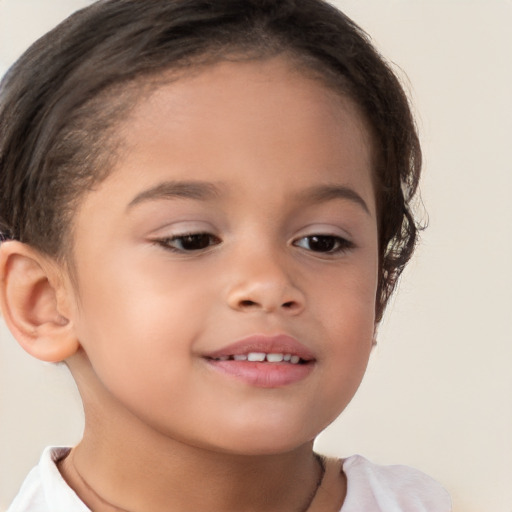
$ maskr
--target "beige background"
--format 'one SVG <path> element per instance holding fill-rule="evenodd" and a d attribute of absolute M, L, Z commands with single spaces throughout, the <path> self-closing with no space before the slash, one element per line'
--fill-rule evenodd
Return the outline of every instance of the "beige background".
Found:
<path fill-rule="evenodd" d="M 335 3 L 370 33 L 383 53 L 407 73 L 418 116 L 426 159 L 423 196 L 431 220 L 416 258 L 402 281 L 400 293 L 394 301 L 380 330 L 379 343 L 358 396 L 336 423 L 318 439 L 319 450 L 343 456 L 359 453 L 381 463 L 404 463 L 417 466 L 441 481 L 452 493 L 455 512 L 512 512 L 512 232 L 512 156 L 512 4 L 511 0 L 339 0 Z M 4 510 L 45 445 L 74 443 L 79 439 L 82 420 L 79 400 L 65 369 L 33 361 L 20 350 L 2 325 L 0 327 L 0 511 Z M 89 2 L 82 0 L 0 0 L 0 73 L 37 37 L 74 9 Z"/>

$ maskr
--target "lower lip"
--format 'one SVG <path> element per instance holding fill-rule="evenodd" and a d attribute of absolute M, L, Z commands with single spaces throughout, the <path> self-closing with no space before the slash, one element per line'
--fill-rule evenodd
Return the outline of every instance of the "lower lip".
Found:
<path fill-rule="evenodd" d="M 274 388 L 281 387 L 293 384 L 303 380 L 312 372 L 314 366 L 313 362 L 305 364 L 278 363 L 239 361 L 229 360 L 227 361 L 207 360 L 210 366 L 219 371 L 255 387 L 266 388 Z"/>

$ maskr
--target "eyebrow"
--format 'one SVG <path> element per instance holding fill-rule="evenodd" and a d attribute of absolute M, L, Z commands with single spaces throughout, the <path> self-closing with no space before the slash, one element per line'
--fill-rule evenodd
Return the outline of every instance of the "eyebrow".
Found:
<path fill-rule="evenodd" d="M 348 200 L 360 206 L 367 214 L 371 214 L 368 206 L 360 194 L 359 194 L 352 188 L 348 186 L 335 184 L 330 184 L 326 185 L 321 185 L 310 188 L 300 194 L 300 198 L 309 202 L 318 203 L 338 199 Z"/>
<path fill-rule="evenodd" d="M 165 181 L 143 191 L 134 197 L 127 206 L 128 210 L 139 204 L 144 202 L 165 199 L 177 199 L 181 198 L 185 199 L 202 200 L 212 199 L 220 195 L 220 190 L 214 183 L 199 181 Z"/>
<path fill-rule="evenodd" d="M 165 181 L 143 191 L 134 197 L 127 206 L 128 210 L 141 203 L 150 201 L 166 199 L 181 199 L 206 200 L 213 199 L 220 196 L 221 192 L 218 186 L 210 182 L 200 181 Z M 299 199 L 306 202 L 317 203 L 338 199 L 348 200 L 358 205 L 368 214 L 371 214 L 367 204 L 361 196 L 352 188 L 344 185 L 332 184 L 315 186 L 307 189 L 299 194 Z"/>

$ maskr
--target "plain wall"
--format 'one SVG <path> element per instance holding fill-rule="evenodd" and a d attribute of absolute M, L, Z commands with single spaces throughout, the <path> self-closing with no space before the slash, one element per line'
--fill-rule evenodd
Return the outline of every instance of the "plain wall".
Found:
<path fill-rule="evenodd" d="M 512 125 L 512 4 L 511 0 L 337 0 L 336 4 L 371 34 L 383 54 L 394 63 L 406 82 L 416 107 L 426 160 L 422 191 L 430 225 L 379 330 L 378 344 L 360 391 L 339 420 L 319 437 L 318 450 L 343 457 L 359 452 L 376 462 L 409 464 L 418 467 L 442 482 L 452 495 L 456 512 L 512 512 L 512 271 L 512 164 L 511 151 Z M 36 463 L 44 445 L 77 443 L 82 426 L 80 399 L 65 368 L 33 361 L 17 345 L 4 326 L 0 324 L 0 511 L 4 510 L 30 468 Z M 28 44 L 73 10 L 90 2 L 82 0 L 1 0 L 0 5 L 0 74 Z"/>

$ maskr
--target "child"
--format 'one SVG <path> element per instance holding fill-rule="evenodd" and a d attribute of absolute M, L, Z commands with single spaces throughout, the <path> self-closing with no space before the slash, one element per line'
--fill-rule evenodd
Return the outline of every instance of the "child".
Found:
<path fill-rule="evenodd" d="M 4 78 L 0 94 L 0 232 L 0 295 L 4 319 L 21 346 L 38 360 L 67 363 L 83 398 L 86 424 L 82 441 L 74 448 L 49 448 L 27 479 L 9 511 L 291 512 L 448 511 L 451 504 L 443 488 L 421 472 L 401 466 L 381 467 L 357 455 L 338 462 L 313 453 L 313 439 L 344 410 L 361 382 L 388 297 L 413 250 L 417 229 L 410 208 L 421 170 L 420 149 L 408 103 L 400 84 L 357 25 L 322 0 L 102 0 L 77 13 L 32 46 Z"/>

